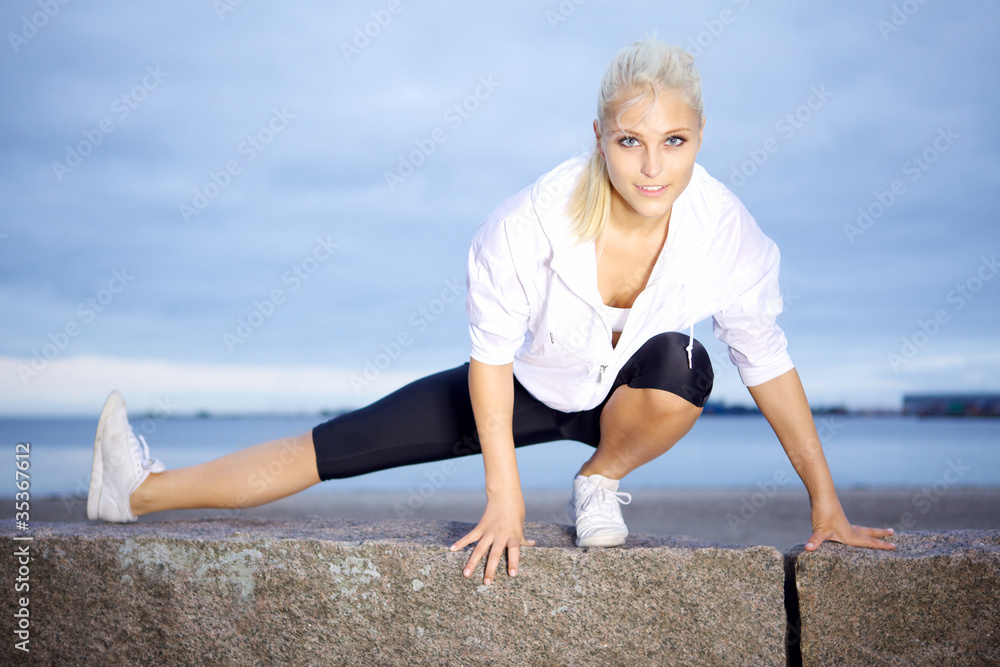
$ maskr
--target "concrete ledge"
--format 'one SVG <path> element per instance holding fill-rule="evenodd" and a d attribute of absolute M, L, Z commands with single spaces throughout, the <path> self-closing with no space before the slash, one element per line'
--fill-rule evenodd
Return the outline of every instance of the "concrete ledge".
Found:
<path fill-rule="evenodd" d="M 468 554 L 447 552 L 447 546 L 473 525 L 446 521 L 366 523 L 313 518 L 278 522 L 258 519 L 173 521 L 151 524 L 32 524 L 32 542 L 16 541 L 13 521 L 0 522 L 0 573 L 9 593 L 1 600 L 4 619 L 11 619 L 17 604 L 12 588 L 19 566 L 14 551 L 30 546 L 30 655 L 15 649 L 9 633 L 0 646 L 0 663 L 29 660 L 38 664 L 276 664 L 570 664 L 785 665 L 784 571 L 781 553 L 770 547 L 726 547 L 684 538 L 631 536 L 624 549 L 582 550 L 572 547 L 572 528 L 551 524 L 529 524 L 528 529 L 538 545 L 523 551 L 521 573 L 514 579 L 501 575 L 492 587 L 481 586 L 482 571 L 467 580 L 459 575 Z"/>
<path fill-rule="evenodd" d="M 801 620 L 801 663 L 805 665 L 1000 665 L 1000 531 L 956 531 L 899 534 L 891 540 L 898 546 L 894 552 L 854 549 L 837 544 L 827 544 L 811 554 L 795 549 L 786 556 L 794 586 L 790 586 L 790 618 L 797 612 Z"/>

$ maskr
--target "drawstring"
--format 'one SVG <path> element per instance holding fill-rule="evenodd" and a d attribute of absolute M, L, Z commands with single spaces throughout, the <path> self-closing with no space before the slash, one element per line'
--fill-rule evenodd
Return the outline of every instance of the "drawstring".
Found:
<path fill-rule="evenodd" d="M 691 323 L 689 333 L 689 343 L 686 349 L 689 365 L 689 369 L 693 368 L 692 362 L 693 344 L 694 340 L 693 335 L 694 325 Z"/>
<path fill-rule="evenodd" d="M 689 366 L 689 370 L 694 368 L 692 358 L 693 353 L 694 331 L 694 323 L 691 314 L 690 301 L 689 303 L 690 295 L 689 296 L 690 286 L 685 286 L 684 290 L 685 300 L 685 317 L 690 318 L 689 331 L 689 342 L 686 348 Z"/>

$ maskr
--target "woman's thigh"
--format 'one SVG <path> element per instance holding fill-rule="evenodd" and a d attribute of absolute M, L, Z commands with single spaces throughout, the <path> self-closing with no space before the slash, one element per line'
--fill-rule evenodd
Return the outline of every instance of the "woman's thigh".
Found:
<path fill-rule="evenodd" d="M 370 405 L 338 416 L 312 430 L 319 474 L 322 480 L 348 477 L 399 466 L 436 461 L 481 453 L 468 387 L 468 363 L 416 380 Z M 714 380 L 708 352 L 695 340 L 692 368 L 688 368 L 686 347 L 689 338 L 679 333 L 666 333 L 652 337 L 632 357 L 619 374 L 603 403 L 588 411 L 564 413 L 545 406 L 514 379 L 513 435 L 516 447 L 559 440 L 575 440 L 595 447 L 599 445 L 601 412 L 616 389 L 624 384 L 634 388 L 653 388 L 673 393 L 700 407 L 707 401 Z"/>
<path fill-rule="evenodd" d="M 481 453 L 468 387 L 468 363 L 458 367 L 416 380 L 368 406 L 336 417 L 314 429 L 313 438 L 319 473 L 322 480 L 348 477 L 399 466 L 436 461 Z M 559 413 L 538 401 L 515 380 L 513 422 L 515 446 L 521 446 L 563 439 L 555 419 Z"/>
<path fill-rule="evenodd" d="M 709 354 L 699 341 L 694 340 L 690 368 L 687 354 L 688 336 L 674 331 L 650 337 L 633 355 L 618 374 L 607 396 L 601 404 L 591 410 L 557 416 L 563 439 L 576 440 L 597 448 L 601 438 L 600 422 L 602 413 L 611 397 L 619 387 L 626 386 L 636 389 L 655 389 L 671 393 L 700 408 L 707 402 L 714 384 L 714 374 Z"/>

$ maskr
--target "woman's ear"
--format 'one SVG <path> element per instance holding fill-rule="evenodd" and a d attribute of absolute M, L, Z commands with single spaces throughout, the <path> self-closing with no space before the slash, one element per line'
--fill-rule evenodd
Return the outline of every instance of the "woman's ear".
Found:
<path fill-rule="evenodd" d="M 604 158 L 604 154 L 598 120 L 595 119 L 593 122 L 593 127 L 596 141 L 597 149 Z"/>

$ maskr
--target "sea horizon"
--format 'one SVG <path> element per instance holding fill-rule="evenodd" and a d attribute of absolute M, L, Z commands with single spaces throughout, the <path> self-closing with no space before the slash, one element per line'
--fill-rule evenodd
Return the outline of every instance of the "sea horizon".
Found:
<path fill-rule="evenodd" d="M 1000 419 L 932 417 L 880 413 L 875 415 L 821 413 L 814 418 L 835 483 L 842 487 L 875 486 L 1000 486 Z M 668 452 L 628 475 L 629 487 L 669 488 L 678 487 L 734 488 L 759 486 L 785 488 L 802 485 L 777 439 L 762 414 L 712 414 L 698 420 L 691 432 Z M 144 436 L 152 455 L 172 468 L 197 464 L 257 443 L 307 432 L 325 418 L 317 415 L 153 416 L 135 415 L 131 423 L 136 434 Z M 34 495 L 87 495 L 97 415 L 91 416 L 0 418 L 0 440 L 8 445 L 11 458 L 17 442 L 30 442 L 31 489 Z M 314 487 L 323 490 L 396 490 L 428 486 L 448 490 L 482 489 L 485 482 L 481 455 L 470 456 L 379 471 Z M 523 488 L 540 490 L 564 487 L 593 451 L 587 445 L 567 440 L 518 448 L 517 459 Z M 8 489 L 13 492 L 13 475 Z"/>

